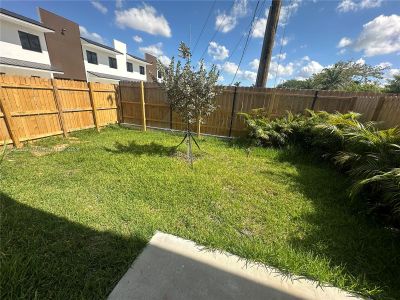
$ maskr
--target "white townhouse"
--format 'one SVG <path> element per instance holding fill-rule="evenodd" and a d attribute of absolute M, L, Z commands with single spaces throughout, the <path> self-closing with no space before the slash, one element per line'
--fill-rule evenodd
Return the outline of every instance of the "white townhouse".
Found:
<path fill-rule="evenodd" d="M 53 78 L 55 73 L 64 73 L 51 65 L 48 51 L 44 34 L 54 32 L 53 30 L 34 20 L 9 11 L 4 9 L 0 8 L 0 73 L 8 75 L 33 76 L 48 78 Z"/>
<path fill-rule="evenodd" d="M 96 42 L 83 37 L 81 37 L 81 41 L 87 80 L 94 82 L 117 83 L 120 81 L 146 81 L 146 77 L 148 62 L 135 56 L 128 54 L 126 44 L 117 40 L 113 41 L 114 48 Z"/>

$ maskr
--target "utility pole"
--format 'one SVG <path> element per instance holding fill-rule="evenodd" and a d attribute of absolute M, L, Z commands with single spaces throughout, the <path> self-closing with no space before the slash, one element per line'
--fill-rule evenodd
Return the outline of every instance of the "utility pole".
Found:
<path fill-rule="evenodd" d="M 272 3 L 270 7 L 264 37 L 263 44 L 258 71 L 256 82 L 256 87 L 265 87 L 268 77 L 268 73 L 272 54 L 272 50 L 274 45 L 275 36 L 280 14 L 281 6 L 281 0 L 272 0 Z"/>

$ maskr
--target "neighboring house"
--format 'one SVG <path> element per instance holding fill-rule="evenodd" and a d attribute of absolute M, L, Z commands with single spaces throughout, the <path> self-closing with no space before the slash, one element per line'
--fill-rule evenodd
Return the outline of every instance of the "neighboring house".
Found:
<path fill-rule="evenodd" d="M 0 73 L 10 75 L 33 76 L 49 78 L 53 78 L 55 74 L 62 74 L 62 70 L 51 65 L 48 51 L 45 39 L 45 33 L 54 33 L 52 29 L 45 26 L 39 22 L 4 9 L 0 8 Z"/>
<path fill-rule="evenodd" d="M 64 73 L 62 74 L 54 74 L 54 77 L 64 79 L 69 79 L 86 81 L 86 73 L 83 59 L 83 55 L 81 45 L 79 25 L 71 21 L 39 7 L 39 13 L 40 19 L 43 25 L 54 30 L 54 33 L 45 33 L 45 37 L 50 58 L 51 64 L 57 68 L 62 69 Z"/>
<path fill-rule="evenodd" d="M 145 53 L 145 59 L 149 64 L 148 68 L 147 69 L 147 81 L 151 82 L 155 79 L 153 78 L 161 79 L 161 77 L 158 71 L 157 70 L 157 58 L 151 54 Z"/>
<path fill-rule="evenodd" d="M 0 72 L 9 75 L 31 76 L 80 80 L 85 80 L 95 82 L 118 83 L 120 81 L 152 81 L 152 77 L 147 74 L 149 66 L 154 69 L 155 65 L 151 66 L 157 59 L 153 56 L 146 54 L 152 63 L 128 53 L 126 44 L 114 39 L 112 47 L 96 42 L 80 36 L 79 25 L 69 20 L 43 9 L 39 7 L 39 13 L 42 23 L 4 9 L 0 9 Z"/>
<path fill-rule="evenodd" d="M 81 36 L 81 40 L 85 67 L 88 81 L 116 83 L 120 81 L 146 81 L 146 69 L 149 63 L 144 60 L 127 53 L 126 44 L 114 39 L 114 48 L 108 46 L 88 39 Z"/>

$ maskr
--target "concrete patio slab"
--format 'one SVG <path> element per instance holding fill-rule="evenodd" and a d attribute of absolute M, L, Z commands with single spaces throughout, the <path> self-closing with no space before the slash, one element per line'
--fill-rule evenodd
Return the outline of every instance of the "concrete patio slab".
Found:
<path fill-rule="evenodd" d="M 109 296 L 110 300 L 119 299 L 186 299 L 286 299 L 342 299 L 355 298 L 355 296 L 333 287 L 321 287 L 315 282 L 302 278 L 285 276 L 277 270 L 260 264 L 249 263 L 237 256 L 224 252 L 206 250 L 192 242 L 178 237 L 160 232 L 157 232 L 143 251 L 116 286 Z"/>

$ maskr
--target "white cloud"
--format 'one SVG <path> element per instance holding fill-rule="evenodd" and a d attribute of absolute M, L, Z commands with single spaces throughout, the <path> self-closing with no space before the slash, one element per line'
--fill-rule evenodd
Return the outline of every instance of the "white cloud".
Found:
<path fill-rule="evenodd" d="M 92 33 L 87 30 L 84 26 L 79 26 L 81 36 L 97 42 L 100 43 L 104 44 L 105 42 L 103 38 L 99 34 L 94 32 Z"/>
<path fill-rule="evenodd" d="M 257 73 L 252 71 L 247 71 L 247 70 L 243 72 L 242 71 L 242 75 L 241 77 L 246 80 L 251 81 L 249 82 L 253 83 L 255 82 L 257 77 Z"/>
<path fill-rule="evenodd" d="M 163 55 L 162 45 L 163 47 L 163 45 L 160 41 L 159 43 L 143 47 L 139 47 L 139 51 L 140 51 L 143 53 L 148 53 L 153 55 L 157 57 Z"/>
<path fill-rule="evenodd" d="M 323 68 L 323 66 L 319 63 L 315 61 L 312 60 L 302 67 L 301 68 L 299 72 L 299 76 L 305 77 L 307 78 L 314 74 L 321 72 Z"/>
<path fill-rule="evenodd" d="M 218 80 L 219 83 L 223 83 L 224 81 L 224 77 L 221 75 L 219 75 Z"/>
<path fill-rule="evenodd" d="M 388 62 L 382 62 L 380 63 L 376 66 L 383 68 L 390 68 L 392 67 L 392 63 Z"/>
<path fill-rule="evenodd" d="M 238 68 L 238 65 L 232 62 L 225 62 L 222 66 L 222 70 L 227 73 L 230 74 L 235 74 Z M 242 72 L 239 69 L 238 74 Z"/>
<path fill-rule="evenodd" d="M 379 7 L 381 6 L 383 0 L 342 0 L 337 7 L 338 12 L 343 12 L 356 11 L 364 9 Z"/>
<path fill-rule="evenodd" d="M 362 58 L 359 59 L 355 61 L 358 65 L 359 64 L 364 65 L 366 61 Z"/>
<path fill-rule="evenodd" d="M 103 14 L 106 14 L 108 11 L 107 7 L 104 6 L 104 5 L 97 1 L 91 1 L 91 3 L 97 10 Z"/>
<path fill-rule="evenodd" d="M 224 33 L 226 33 L 230 31 L 235 28 L 238 22 L 238 19 L 243 17 L 247 15 L 248 7 L 248 0 L 236 0 L 230 12 L 226 13 L 225 11 L 221 12 L 216 16 L 215 25 L 215 29 L 216 29 Z"/>
<path fill-rule="evenodd" d="M 294 71 L 295 71 L 294 67 L 295 67 L 293 63 L 291 62 L 285 65 L 286 64 L 279 64 L 275 61 L 271 61 L 270 68 L 270 74 L 272 74 L 271 78 L 277 76 L 278 78 L 281 77 L 285 77 L 293 75 Z"/>
<path fill-rule="evenodd" d="M 257 38 L 263 38 L 267 22 L 267 18 L 259 18 L 255 21 L 253 30 L 252 35 L 252 37 Z"/>
<path fill-rule="evenodd" d="M 142 37 L 141 37 L 137 35 L 135 35 L 134 37 L 133 35 L 133 40 L 138 43 L 142 43 L 143 41 Z"/>
<path fill-rule="evenodd" d="M 164 55 L 159 56 L 158 58 L 161 62 L 161 63 L 165 65 L 169 65 L 171 61 L 171 60 L 168 56 Z"/>
<path fill-rule="evenodd" d="M 348 46 L 352 44 L 352 40 L 350 38 L 344 37 L 342 37 L 337 46 L 337 48 L 343 48 Z"/>
<path fill-rule="evenodd" d="M 259 62 L 259 59 L 253 59 L 249 64 L 252 70 L 258 70 L 259 64 L 260 60 Z"/>
<path fill-rule="evenodd" d="M 286 25 L 289 21 L 291 16 L 292 16 L 297 12 L 302 1 L 303 0 L 292 0 L 292 1 L 289 5 L 283 6 L 282 6 L 279 19 L 279 25 L 281 26 Z M 268 14 L 266 14 L 266 17 L 268 17 Z"/>
<path fill-rule="evenodd" d="M 209 43 L 208 52 L 209 55 L 215 60 L 222 60 L 226 59 L 229 55 L 229 50 L 224 46 L 223 46 L 213 41 Z"/>
<path fill-rule="evenodd" d="M 244 70 L 238 69 L 238 65 L 232 62 L 225 62 L 221 67 L 221 71 L 225 72 L 233 76 L 236 72 L 236 79 L 240 81 L 241 80 L 246 80 L 250 82 L 250 83 L 254 83 L 256 79 L 257 75 L 257 73 L 253 71 L 248 70 Z"/>
<path fill-rule="evenodd" d="M 272 59 L 277 60 L 285 60 L 287 55 L 286 53 L 281 53 L 279 54 L 278 54 L 274 56 L 272 56 Z"/>
<path fill-rule="evenodd" d="M 117 9 L 121 9 L 123 6 L 123 1 L 125 0 L 116 0 L 116 7 Z"/>
<path fill-rule="evenodd" d="M 400 50 L 400 16 L 394 14 L 390 16 L 380 15 L 373 20 L 363 25 L 363 29 L 361 33 L 357 39 L 354 43 L 354 49 L 357 51 L 364 51 L 364 55 L 368 57 L 373 56 L 393 53 Z"/>
<path fill-rule="evenodd" d="M 143 7 L 131 8 L 127 10 L 119 10 L 115 11 L 116 21 L 117 25 L 122 28 L 126 28 L 126 27 L 146 32 L 153 35 L 159 35 L 167 37 L 172 37 L 171 30 L 168 22 L 162 14 L 160 16 L 157 12 L 155 8 L 149 5 L 143 4 Z"/>
<path fill-rule="evenodd" d="M 281 41 L 279 41 L 282 46 L 286 46 L 289 42 L 289 38 L 285 37 L 284 37 L 279 40 Z"/>
<path fill-rule="evenodd" d="M 139 51 L 143 53 L 143 54 L 148 53 L 158 58 L 164 65 L 168 65 L 171 61 L 171 59 L 167 56 L 164 53 L 162 49 L 163 45 L 160 41 L 159 43 L 147 46 L 139 47 Z"/>
<path fill-rule="evenodd" d="M 305 56 L 298 60 L 284 64 L 280 64 L 275 60 L 272 61 L 270 67 L 270 72 L 269 81 L 273 84 L 278 84 L 283 81 L 294 78 L 296 79 L 303 80 L 308 78 L 314 74 L 321 72 L 324 67 L 318 62 L 311 59 L 307 56 Z"/>
<path fill-rule="evenodd" d="M 393 68 L 389 70 L 388 74 L 390 77 L 391 78 L 395 75 L 396 75 L 400 74 L 400 69 Z"/>

